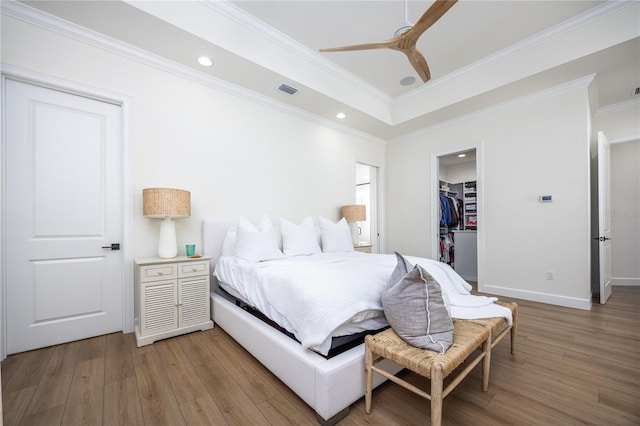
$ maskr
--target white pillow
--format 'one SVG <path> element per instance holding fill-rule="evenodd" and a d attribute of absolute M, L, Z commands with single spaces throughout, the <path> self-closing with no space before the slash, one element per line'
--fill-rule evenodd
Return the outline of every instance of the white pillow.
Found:
<path fill-rule="evenodd" d="M 282 235 L 283 251 L 286 256 L 309 255 L 321 252 L 321 250 L 318 239 L 318 235 L 311 217 L 306 217 L 299 226 L 283 218 L 279 218 L 280 228 Z"/>
<path fill-rule="evenodd" d="M 282 253 L 282 237 L 281 232 L 279 227 L 275 226 L 273 221 L 265 213 L 259 222 L 257 226 L 259 231 L 261 232 L 273 230 L 278 241 L 278 248 Z"/>
<path fill-rule="evenodd" d="M 238 224 L 228 229 L 222 244 L 221 256 L 234 256 L 237 234 L 237 229 L 240 228 L 247 231 L 259 232 L 260 231 L 265 231 L 273 229 L 276 231 L 276 236 L 278 240 L 278 245 L 280 250 L 282 249 L 281 236 L 278 229 L 275 228 L 269 217 L 265 214 L 261 219 L 257 226 L 252 223 L 242 216 L 238 219 Z"/>
<path fill-rule="evenodd" d="M 236 242 L 237 228 L 235 226 L 228 229 L 223 242 L 221 252 L 221 256 L 234 256 Z"/>
<path fill-rule="evenodd" d="M 285 257 L 279 248 L 279 239 L 277 234 L 270 219 L 265 215 L 261 220 L 257 227 L 243 217 L 239 218 L 236 234 L 234 253 L 235 257 L 246 260 L 250 262 L 256 262 L 275 259 Z"/>
<path fill-rule="evenodd" d="M 322 251 L 326 253 L 335 252 L 349 252 L 354 250 L 350 229 L 344 217 L 336 223 L 322 217 L 319 217 L 319 222 L 321 231 Z"/>

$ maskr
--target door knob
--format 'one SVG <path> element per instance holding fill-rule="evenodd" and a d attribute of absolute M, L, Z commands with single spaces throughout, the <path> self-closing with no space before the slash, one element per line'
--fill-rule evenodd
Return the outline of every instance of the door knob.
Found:
<path fill-rule="evenodd" d="M 120 250 L 120 243 L 113 243 L 109 246 L 103 246 L 100 248 L 107 249 L 116 250 Z"/>

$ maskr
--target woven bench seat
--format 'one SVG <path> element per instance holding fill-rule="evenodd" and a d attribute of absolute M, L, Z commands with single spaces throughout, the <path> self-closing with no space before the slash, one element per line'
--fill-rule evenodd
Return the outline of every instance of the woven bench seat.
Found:
<path fill-rule="evenodd" d="M 492 318 L 468 320 L 454 320 L 454 336 L 452 346 L 442 355 L 430 350 L 422 349 L 409 345 L 390 328 L 375 335 L 368 335 L 365 339 L 365 369 L 366 373 L 365 394 L 365 411 L 371 413 L 372 377 L 374 371 L 405 388 L 431 401 L 431 426 L 440 425 L 442 416 L 442 401 L 469 373 L 477 364 L 483 361 L 482 384 L 483 391 L 488 391 L 491 348 L 511 330 L 511 353 L 515 352 L 515 338 L 517 318 L 517 303 L 499 303 L 511 309 L 513 316 L 513 324 L 509 326 L 504 318 Z M 382 359 L 387 359 L 403 367 L 431 380 L 431 390 L 430 394 L 376 366 Z M 452 381 L 443 390 L 443 380 L 479 349 L 478 353 Z"/>

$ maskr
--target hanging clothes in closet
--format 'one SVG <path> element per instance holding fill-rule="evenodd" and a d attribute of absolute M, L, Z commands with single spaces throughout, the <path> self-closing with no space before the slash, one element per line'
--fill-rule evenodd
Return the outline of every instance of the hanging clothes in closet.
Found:
<path fill-rule="evenodd" d="M 457 227 L 460 222 L 462 215 L 462 201 L 452 196 L 445 193 L 440 193 L 440 227 L 452 228 Z"/>
<path fill-rule="evenodd" d="M 454 260 L 454 242 L 453 233 L 449 233 L 440 235 L 440 261 L 448 264 L 453 266 Z"/>
<path fill-rule="evenodd" d="M 463 205 L 462 200 L 458 199 L 452 195 L 454 193 L 440 192 L 440 199 L 440 261 L 448 264 L 454 266 L 454 234 L 450 230 L 457 227 L 462 224 L 463 212 Z"/>

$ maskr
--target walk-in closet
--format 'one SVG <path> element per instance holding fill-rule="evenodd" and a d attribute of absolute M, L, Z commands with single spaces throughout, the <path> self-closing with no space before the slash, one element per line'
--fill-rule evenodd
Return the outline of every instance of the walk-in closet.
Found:
<path fill-rule="evenodd" d="M 438 158 L 440 212 L 439 217 L 439 260 L 450 265 L 464 278 L 469 281 L 477 281 L 477 231 L 478 227 L 477 214 L 478 199 L 476 161 L 475 149 L 442 156 Z"/>

